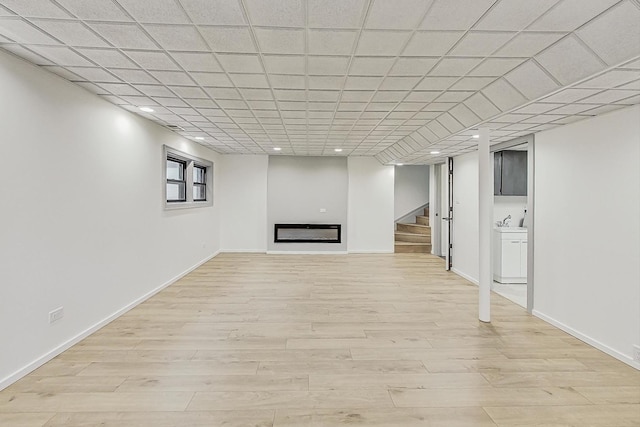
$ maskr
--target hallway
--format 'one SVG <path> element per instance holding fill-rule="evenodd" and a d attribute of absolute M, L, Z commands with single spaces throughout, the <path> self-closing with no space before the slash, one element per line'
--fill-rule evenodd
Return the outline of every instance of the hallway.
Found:
<path fill-rule="evenodd" d="M 477 322 L 477 287 L 452 273 L 445 272 L 440 258 L 425 254 L 350 255 L 298 255 L 220 254 L 187 276 L 0 393 L 0 426 L 210 426 L 326 426 L 349 425 L 376 426 L 523 426 L 544 425 L 637 426 L 640 421 L 640 373 L 533 316 L 510 301 L 492 293 L 492 323 L 487 325 Z"/>

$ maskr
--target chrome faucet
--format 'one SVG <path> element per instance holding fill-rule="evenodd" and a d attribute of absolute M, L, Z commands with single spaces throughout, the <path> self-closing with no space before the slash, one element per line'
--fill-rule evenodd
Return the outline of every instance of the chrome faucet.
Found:
<path fill-rule="evenodd" d="M 503 218 L 502 225 L 504 227 L 508 227 L 508 224 L 511 219 L 511 215 L 508 215 L 504 220 Z"/>

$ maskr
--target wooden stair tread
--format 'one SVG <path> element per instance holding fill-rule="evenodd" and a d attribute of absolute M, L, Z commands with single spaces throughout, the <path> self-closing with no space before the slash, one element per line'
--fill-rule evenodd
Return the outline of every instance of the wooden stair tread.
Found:
<path fill-rule="evenodd" d="M 430 228 L 430 226 L 421 224 L 413 223 L 396 223 L 399 225 L 403 225 L 414 226 L 422 228 Z"/>
<path fill-rule="evenodd" d="M 431 246 L 431 243 L 415 242 L 396 241 L 395 244 L 396 245 L 409 246 L 419 246 L 423 245 L 427 246 Z"/>
<path fill-rule="evenodd" d="M 404 235 L 421 236 L 429 236 L 427 235 L 416 233 L 407 232 L 399 231 L 395 231 L 395 234 Z"/>

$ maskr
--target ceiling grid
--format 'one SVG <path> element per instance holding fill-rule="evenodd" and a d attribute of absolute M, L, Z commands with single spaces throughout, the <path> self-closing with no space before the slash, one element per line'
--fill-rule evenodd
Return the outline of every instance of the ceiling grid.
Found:
<path fill-rule="evenodd" d="M 0 48 L 34 63 L 130 111 L 150 119 L 216 151 L 235 154 L 354 155 L 374 156 L 382 163 L 427 164 L 443 162 L 444 157 L 476 150 L 474 135 L 480 125 L 491 128 L 492 141 L 500 142 L 640 103 L 640 2 L 634 0 L 318 0 L 0 0 Z M 141 112 L 140 107 L 152 108 L 154 112 Z"/>

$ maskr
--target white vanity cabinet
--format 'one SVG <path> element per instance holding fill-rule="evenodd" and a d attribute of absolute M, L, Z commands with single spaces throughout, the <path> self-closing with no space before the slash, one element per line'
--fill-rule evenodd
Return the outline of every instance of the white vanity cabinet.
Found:
<path fill-rule="evenodd" d="M 518 227 L 505 227 L 494 229 L 493 239 L 494 243 L 493 247 L 494 269 L 493 274 L 494 280 L 500 283 L 526 283 L 527 279 L 527 229 Z"/>

